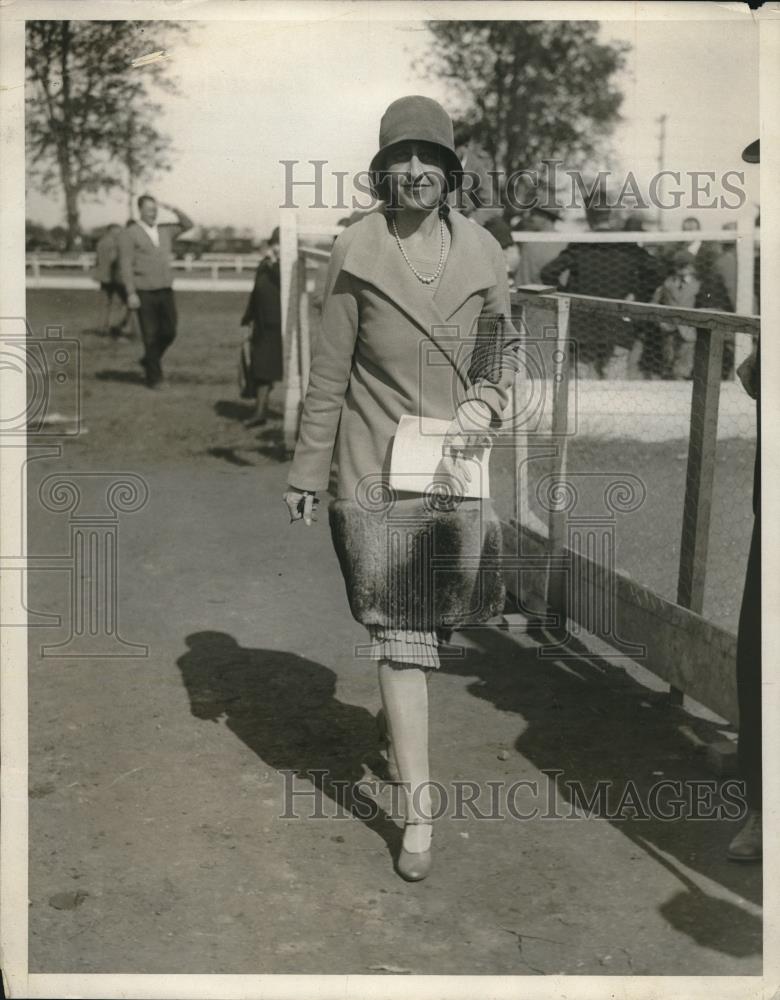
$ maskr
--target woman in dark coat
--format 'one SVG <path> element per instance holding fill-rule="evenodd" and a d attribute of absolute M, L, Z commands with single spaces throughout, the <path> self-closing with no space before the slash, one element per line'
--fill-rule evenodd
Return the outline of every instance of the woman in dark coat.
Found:
<path fill-rule="evenodd" d="M 267 422 L 268 401 L 273 384 L 283 378 L 283 362 L 279 251 L 279 230 L 277 226 L 269 239 L 270 256 L 260 262 L 256 274 L 254 286 L 241 322 L 242 327 L 251 324 L 249 388 L 253 389 L 256 401 L 255 412 L 244 424 L 248 427 L 260 426 Z"/>
<path fill-rule="evenodd" d="M 431 866 L 431 810 L 428 758 L 428 671 L 439 666 L 439 610 L 419 621 L 416 610 L 430 603 L 423 574 L 415 575 L 387 546 L 387 523 L 374 504 L 377 494 L 387 495 L 389 454 L 400 417 L 408 414 L 450 421 L 440 464 L 456 478 L 463 478 L 461 458 L 484 445 L 486 436 L 499 423 L 514 377 L 518 341 L 510 322 L 510 301 L 505 262 L 499 244 L 486 230 L 447 208 L 446 197 L 462 180 L 462 167 L 454 151 L 452 124 L 442 106 L 427 97 L 403 97 L 389 106 L 380 125 L 380 149 L 370 166 L 374 189 L 385 204 L 340 234 L 332 251 L 323 305 L 322 326 L 313 357 L 298 441 L 285 495 L 291 518 L 312 524 L 317 491 L 327 489 L 334 450 L 338 467 L 337 499 L 330 505 L 330 522 L 354 617 L 368 627 L 369 642 L 363 655 L 378 662 L 380 692 L 397 770 L 407 789 L 407 818 L 397 870 L 408 881 L 425 878 Z M 483 320 L 491 335 L 465 373 L 458 351 Z M 415 516 L 419 497 L 391 499 L 394 517 Z M 452 533 L 467 532 L 464 507 L 489 501 L 463 501 Z M 501 598 L 481 601 L 479 621 L 485 621 Z M 500 544 L 491 534 L 490 543 L 475 553 L 497 550 Z M 482 506 L 471 509 L 478 521 L 489 521 Z M 458 568 L 451 583 L 467 579 L 468 570 Z M 400 569 L 404 585 L 396 587 L 394 574 Z M 506 336 L 493 336 L 500 327 Z"/>

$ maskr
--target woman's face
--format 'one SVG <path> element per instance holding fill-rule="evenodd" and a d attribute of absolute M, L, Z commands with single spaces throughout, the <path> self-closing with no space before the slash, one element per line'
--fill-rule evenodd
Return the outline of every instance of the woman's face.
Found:
<path fill-rule="evenodd" d="M 386 154 L 382 176 L 389 188 L 388 203 L 394 208 L 401 210 L 408 209 L 429 212 L 437 208 L 443 200 L 447 190 L 444 153 L 436 144 L 413 140 L 396 143 Z"/>

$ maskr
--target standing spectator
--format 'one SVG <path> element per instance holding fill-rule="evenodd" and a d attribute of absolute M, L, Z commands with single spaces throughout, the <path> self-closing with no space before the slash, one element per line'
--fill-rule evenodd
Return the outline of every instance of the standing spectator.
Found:
<path fill-rule="evenodd" d="M 682 225 L 682 230 L 686 232 L 697 233 L 701 230 L 701 224 L 697 218 L 691 216 L 684 219 Z M 693 238 L 684 247 L 695 257 L 702 245 L 701 239 Z"/>
<path fill-rule="evenodd" d="M 171 265 L 173 239 L 179 232 L 191 228 L 193 223 L 183 212 L 166 205 L 177 217 L 177 222 L 172 224 L 157 224 L 158 204 L 155 198 L 148 194 L 138 197 L 139 220 L 130 222 L 120 236 L 120 271 L 122 280 L 127 290 L 129 308 L 138 311 L 145 352 L 140 362 L 145 371 L 146 385 L 150 388 L 160 387 L 163 378 L 161 358 L 177 335 L 177 316 L 172 286 L 173 276 Z"/>
<path fill-rule="evenodd" d="M 688 379 L 692 378 L 695 345 L 697 336 L 695 327 L 673 321 L 660 320 L 659 325 L 661 333 L 660 347 L 661 373 L 663 378 Z M 674 272 L 657 288 L 652 300 L 656 304 L 686 308 L 695 308 L 701 285 L 695 275 L 695 262 L 693 254 L 687 250 L 677 250 L 673 259 Z"/>
<path fill-rule="evenodd" d="M 737 303 L 737 264 L 736 241 L 720 243 L 717 255 L 711 258 L 709 267 L 705 273 L 700 270 L 702 289 L 697 303 L 699 307 L 735 312 Z M 733 379 L 735 359 L 735 341 L 734 334 L 727 334 L 724 339 L 722 379 Z M 754 290 L 752 310 L 756 314 L 759 310 L 760 260 L 757 245 L 754 272 Z M 723 227 L 724 231 L 732 232 L 736 230 L 736 223 L 726 223 Z"/>
<path fill-rule="evenodd" d="M 626 300 L 641 300 L 647 295 L 648 273 L 654 265 L 649 255 L 636 244 L 604 243 L 570 243 L 560 254 L 541 269 L 542 281 L 563 288 L 561 277 L 568 272 L 565 291 L 575 294 Z M 571 340 L 577 347 L 578 376 L 587 378 L 628 377 L 629 354 L 635 340 L 635 330 L 630 322 L 617 315 L 600 315 L 596 313 L 577 314 L 575 308 L 570 321 Z M 602 203 L 603 194 L 596 193 L 585 208 L 589 228 L 596 233 L 612 230 L 615 217 L 611 209 Z"/>
<path fill-rule="evenodd" d="M 565 244 L 561 242 L 539 243 L 529 242 L 523 244 L 520 253 L 520 264 L 517 273 L 517 285 L 538 284 L 542 282 L 541 270 L 564 250 Z M 560 212 L 555 208 L 537 204 L 529 212 L 524 221 L 524 228 L 531 232 L 550 232 L 555 230 L 555 226 L 560 217 Z"/>
<path fill-rule="evenodd" d="M 242 326 L 252 325 L 250 357 L 250 383 L 255 395 L 255 412 L 244 424 L 248 427 L 261 426 L 267 422 L 268 402 L 273 383 L 281 379 L 283 374 L 283 363 L 279 247 L 279 227 L 273 230 L 269 240 L 269 254 L 258 266 L 254 285 L 241 322 Z"/>
<path fill-rule="evenodd" d="M 681 250 L 687 250 L 696 257 L 703 248 L 706 258 L 708 245 L 700 239 L 692 237 L 702 229 L 697 217 L 689 216 L 683 220 L 680 228 L 684 231 L 692 234 L 691 239 L 681 242 L 670 242 L 658 244 L 658 255 L 663 264 L 665 272 L 662 277 L 665 278 L 674 273 L 674 255 Z M 697 260 L 697 274 L 699 269 Z"/>
<path fill-rule="evenodd" d="M 696 265 L 696 273 L 704 288 L 709 288 L 712 282 L 716 263 L 723 251 L 723 246 L 719 241 L 711 240 L 702 240 L 701 245 L 695 255 Z"/>
<path fill-rule="evenodd" d="M 647 378 L 662 377 L 663 363 L 663 343 L 664 335 L 660 332 L 658 324 L 652 319 L 636 319 L 632 322 L 635 337 L 629 358 L 629 377 L 636 375 Z M 636 297 L 638 301 L 651 301 L 667 270 L 667 265 L 662 257 L 663 251 L 658 244 L 647 243 L 642 246 L 638 244 L 625 244 L 634 252 L 640 277 L 639 291 Z M 647 232 L 647 221 L 645 215 L 638 210 L 630 213 L 624 221 L 623 232 Z"/>
<path fill-rule="evenodd" d="M 96 261 L 95 278 L 99 282 L 104 304 L 101 328 L 106 335 L 112 334 L 117 335 L 124 331 L 129 321 L 130 313 L 127 307 L 127 292 L 119 274 L 119 237 L 122 227 L 114 223 L 108 226 L 96 245 Z M 112 326 L 111 321 L 112 304 L 116 297 L 124 309 L 121 321 Z"/>

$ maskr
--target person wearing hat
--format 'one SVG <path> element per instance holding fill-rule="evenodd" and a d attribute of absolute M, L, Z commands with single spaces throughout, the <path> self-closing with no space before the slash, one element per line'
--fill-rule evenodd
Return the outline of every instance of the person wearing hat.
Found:
<path fill-rule="evenodd" d="M 760 408 L 760 350 L 757 342 L 750 355 L 737 369 L 737 374 L 750 397 L 756 400 L 757 441 L 754 465 L 753 498 L 754 520 L 738 626 L 736 673 L 739 712 L 738 769 L 745 786 L 747 812 L 744 824 L 729 844 L 728 859 L 739 862 L 756 862 L 762 860 L 762 786 L 761 623 L 761 431 Z M 760 163 L 760 146 L 757 140 L 745 148 L 741 157 L 748 163 Z"/>
<path fill-rule="evenodd" d="M 396 869 L 408 881 L 423 879 L 430 871 L 432 830 L 428 754 L 428 673 L 440 665 L 442 631 L 426 610 L 433 603 L 423 589 L 429 578 L 404 576 L 403 590 L 393 590 L 393 574 L 406 556 L 388 555 L 386 525 L 373 505 L 377 494 L 389 497 L 395 514 L 419 510 L 421 496 L 389 491 L 389 461 L 399 418 L 412 415 L 449 421 L 439 466 L 457 483 L 466 479 L 464 458 L 481 449 L 501 418 L 514 377 L 519 342 L 510 321 L 510 299 L 503 250 L 490 233 L 447 207 L 447 196 L 461 183 L 462 167 L 454 149 L 452 121 L 435 100 L 416 95 L 398 99 L 388 107 L 380 123 L 379 148 L 370 165 L 372 185 L 383 206 L 338 235 L 332 251 L 319 337 L 313 354 L 299 435 L 284 497 L 292 521 L 314 522 L 318 492 L 328 488 L 334 450 L 339 472 L 328 516 L 353 615 L 368 627 L 369 639 L 364 655 L 378 664 L 378 681 L 392 757 L 406 788 L 407 819 Z M 460 347 L 485 320 L 494 332 L 503 329 L 492 366 L 482 374 L 466 371 Z M 389 589 L 406 612 L 380 615 Z M 488 501 L 461 500 L 462 517 Z M 376 567 L 372 575 L 353 565 L 361 560 Z M 456 537 L 466 521 L 452 520 Z M 436 587 L 435 603 L 447 596 Z"/>
<path fill-rule="evenodd" d="M 279 251 L 280 242 L 279 228 L 275 227 L 268 241 L 268 254 L 258 265 L 254 285 L 241 321 L 242 326 L 251 325 L 249 360 L 245 392 L 255 396 L 255 410 L 251 417 L 244 422 L 246 427 L 262 426 L 267 422 L 269 397 L 274 383 L 283 378 L 283 360 Z"/>

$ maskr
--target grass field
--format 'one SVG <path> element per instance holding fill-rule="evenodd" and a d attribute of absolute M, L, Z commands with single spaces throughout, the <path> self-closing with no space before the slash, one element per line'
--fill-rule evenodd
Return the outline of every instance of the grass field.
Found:
<path fill-rule="evenodd" d="M 39 337 L 47 325 L 63 326 L 63 336 L 81 343 L 78 385 L 82 401 L 89 400 L 89 426 L 67 446 L 73 460 L 95 467 L 118 464 L 129 470 L 148 462 L 219 461 L 248 467 L 270 457 L 285 461 L 278 419 L 259 433 L 246 431 L 239 422 L 249 408 L 237 398 L 236 376 L 239 323 L 246 297 L 239 293 L 180 292 L 177 299 L 180 314 L 179 337 L 165 360 L 173 393 L 150 402 L 137 362 L 142 350 L 138 341 L 109 339 L 96 332 L 101 306 L 97 292 L 37 290 L 28 293 L 28 320 Z M 637 510 L 615 516 L 616 565 L 643 584 L 674 600 L 676 591 L 688 441 L 682 439 L 651 443 L 628 439 L 575 437 L 569 443 L 568 468 L 579 494 L 576 516 L 605 515 L 604 492 L 608 483 L 627 475 L 638 477 L 647 493 Z M 734 438 L 718 441 L 704 615 L 722 626 L 735 631 L 752 521 L 751 498 L 754 443 Z M 502 516 L 514 515 L 512 449 L 495 449 L 491 467 L 493 493 Z M 532 484 L 550 470 L 549 459 L 537 458 L 528 465 Z M 532 497 L 532 508 L 541 518 L 546 515 L 539 501 Z M 93 392 L 100 383 L 113 385 L 112 393 Z M 277 386 L 273 400 L 280 413 L 282 388 Z M 280 488 L 284 481 L 284 469 L 279 469 Z"/>

